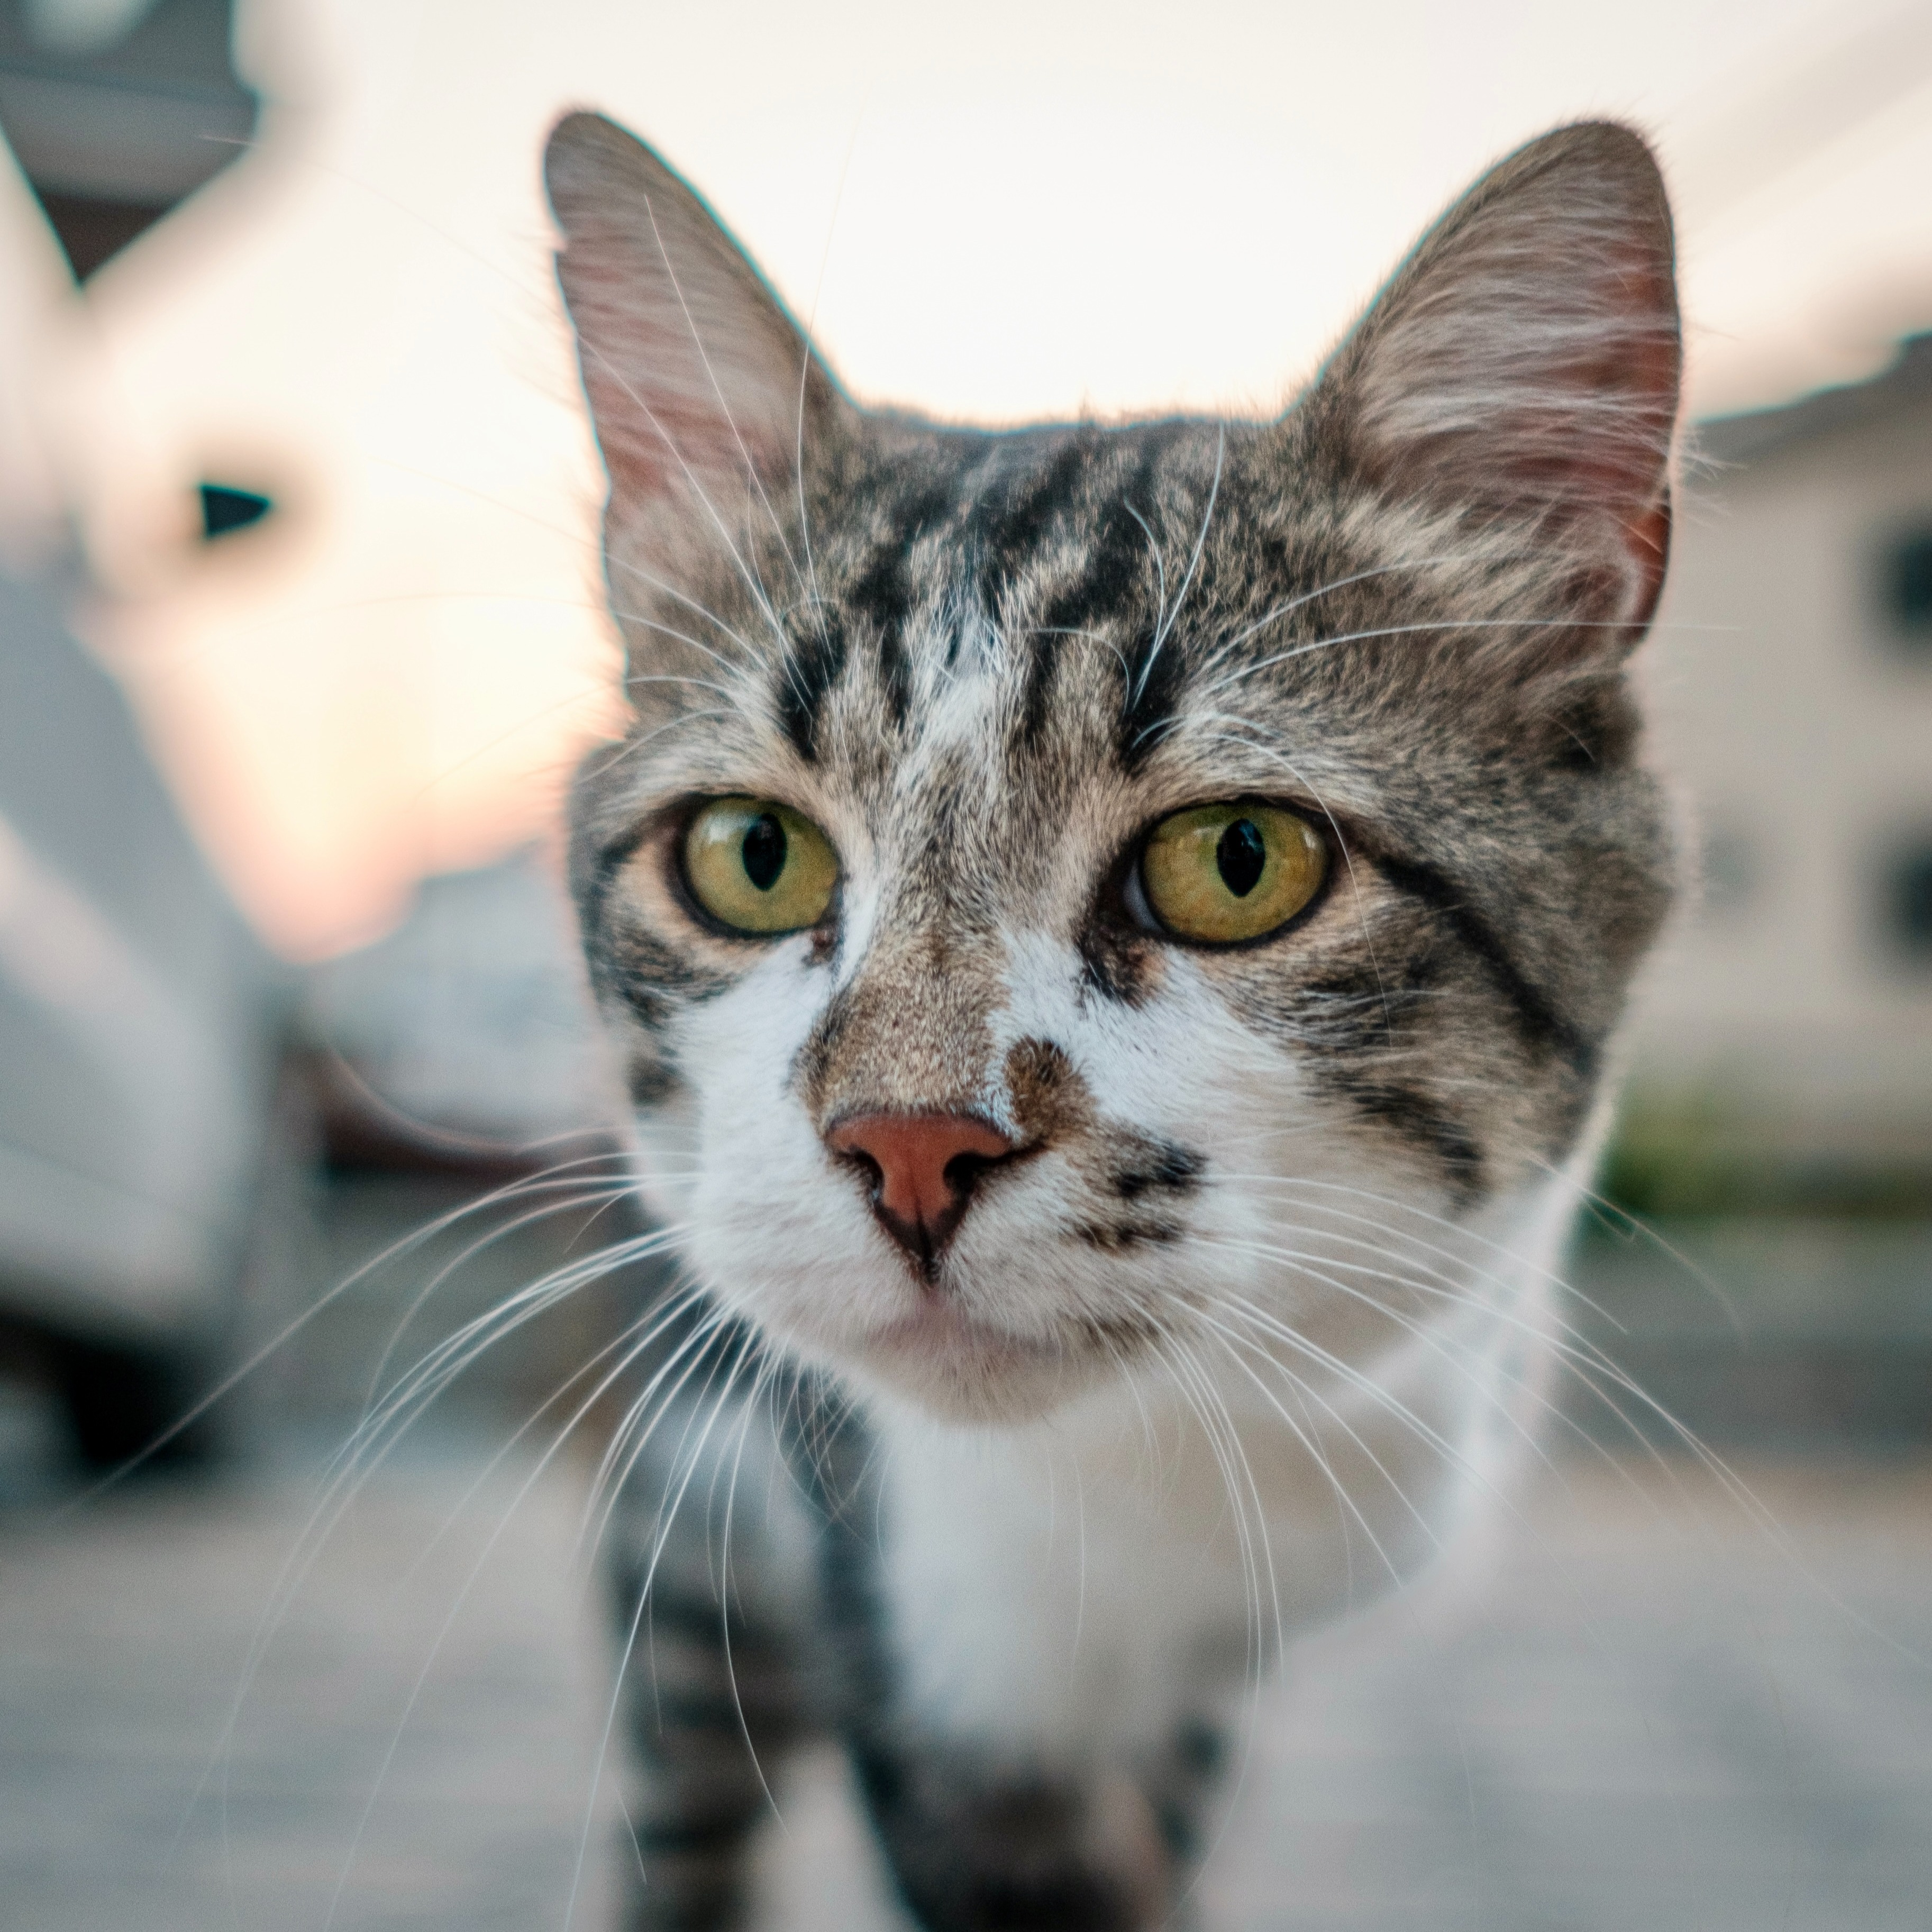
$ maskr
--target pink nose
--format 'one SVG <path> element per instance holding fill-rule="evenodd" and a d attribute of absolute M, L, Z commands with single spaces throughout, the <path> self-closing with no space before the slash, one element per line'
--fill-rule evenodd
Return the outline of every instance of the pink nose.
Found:
<path fill-rule="evenodd" d="M 1013 1153 L 1014 1143 L 985 1120 L 968 1114 L 879 1113 L 850 1116 L 835 1124 L 824 1136 L 830 1150 L 866 1168 L 872 1177 L 872 1204 L 881 1223 L 922 1270 L 928 1270 L 964 1215 L 979 1175 L 986 1168 Z"/>

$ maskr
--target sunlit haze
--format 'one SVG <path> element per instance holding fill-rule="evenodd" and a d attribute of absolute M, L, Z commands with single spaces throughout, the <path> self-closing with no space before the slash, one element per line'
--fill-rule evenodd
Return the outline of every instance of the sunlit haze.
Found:
<path fill-rule="evenodd" d="M 1658 140 L 1679 203 L 1694 408 L 1706 412 L 1764 404 L 1874 368 L 1896 334 L 1932 324 L 1932 10 L 1786 0 L 1550 5 L 998 4 L 950 11 L 851 3 L 663 8 L 595 0 L 256 0 L 242 8 L 238 64 L 269 100 L 258 148 L 95 278 L 83 310 L 59 297 L 17 176 L 0 183 L 0 246 L 12 274 L 0 328 L 37 377 L 0 385 L 0 428 L 12 444 L 0 510 L 52 491 L 79 512 L 103 586 L 88 634 L 124 674 L 196 824 L 254 918 L 286 950 L 314 955 L 376 930 L 423 870 L 475 862 L 544 831 L 575 748 L 610 722 L 614 647 L 598 610 L 594 524 L 601 488 L 550 275 L 537 160 L 546 126 L 567 105 L 598 106 L 652 139 L 734 226 L 857 394 L 980 421 L 1209 404 L 1278 406 L 1432 215 L 1490 160 L 1557 121 L 1590 113 L 1633 117 Z M 190 541 L 194 482 L 207 476 L 266 491 L 283 507 L 259 532 L 205 550 Z M 42 454 L 9 426 L 28 412 Z"/>

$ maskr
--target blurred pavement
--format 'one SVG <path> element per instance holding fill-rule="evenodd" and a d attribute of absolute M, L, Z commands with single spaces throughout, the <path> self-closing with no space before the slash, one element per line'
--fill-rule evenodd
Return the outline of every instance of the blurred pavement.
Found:
<path fill-rule="evenodd" d="M 1302 1648 L 1286 1687 L 1262 1700 L 1234 1832 L 1202 1888 L 1210 1926 L 1312 1932 L 1924 1932 L 1931 1916 L 1932 1459 L 1749 1464 L 1743 1474 L 1774 1528 L 1684 1462 L 1575 1461 L 1537 1484 L 1521 1516 L 1436 1586 Z M 276 1932 L 328 1924 L 365 1932 L 562 1926 L 601 1724 L 606 1640 L 574 1547 L 584 1470 L 562 1460 L 539 1474 L 527 1448 L 482 1472 L 506 1431 L 428 1424 L 361 1492 L 286 1611 L 220 1748 L 254 1636 L 307 1516 L 326 1438 L 297 1436 L 249 1477 L 131 1488 L 58 1521 L 18 1490 L 0 1523 L 0 1922 L 10 1932 Z M 831 1760 L 784 1791 L 788 1828 L 766 1850 L 794 1889 L 787 1932 L 854 1932 L 890 1924 Z M 595 1807 L 578 1928 L 603 1932 L 622 1842 L 607 1802 Z M 19 1402 L 0 1414 L 0 1452 L 17 1472 L 32 1462 L 35 1416 Z"/>
<path fill-rule="evenodd" d="M 322 1926 L 344 1870 L 338 1927 L 520 1931 L 560 1922 L 577 1856 L 603 1685 L 599 1631 L 571 1553 L 577 1492 L 567 1478 L 540 1481 L 518 1503 L 530 1459 L 516 1460 L 468 1496 L 482 1457 L 475 1439 L 430 1434 L 364 1486 L 282 1619 L 223 1744 L 254 1638 L 312 1502 L 312 1472 L 298 1456 L 248 1480 L 134 1487 L 52 1525 L 18 1510 L 0 1520 L 0 1921 L 7 1932 L 275 1932 Z M 598 1829 L 578 1924 L 601 1930 L 608 1831 Z"/>

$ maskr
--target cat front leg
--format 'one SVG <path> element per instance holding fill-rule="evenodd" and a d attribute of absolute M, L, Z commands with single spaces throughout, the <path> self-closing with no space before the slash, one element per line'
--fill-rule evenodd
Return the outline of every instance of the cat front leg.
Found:
<path fill-rule="evenodd" d="M 1224 1725 L 1250 1666 L 1239 1586 L 1196 1543 L 1183 1562 L 1097 1468 L 1058 1472 L 1063 1499 L 1084 1490 L 1084 1505 L 1058 1508 L 1043 1457 L 1064 1460 L 1071 1444 L 946 1435 L 898 1426 L 882 1406 L 863 1421 L 850 1404 L 818 1432 L 808 1475 L 824 1514 L 820 1552 L 824 1622 L 835 1642 L 839 1718 L 862 1796 L 903 1900 L 928 1932 L 1130 1932 L 1178 1924 L 1220 1790 Z"/>
<path fill-rule="evenodd" d="M 618 1578 L 620 1617 L 638 1632 L 622 1690 L 634 1756 L 622 1824 L 634 1844 L 630 1895 L 622 1922 L 629 1932 L 732 1932 L 749 1917 L 751 1841 L 771 1808 L 770 1788 L 806 1724 L 798 1658 L 784 1632 L 754 1623 L 686 1580 L 655 1580 L 643 1618 L 638 1615 L 637 1579 Z"/>
<path fill-rule="evenodd" d="M 665 1346 L 673 1368 L 691 1364 L 684 1391 L 656 1410 L 637 1411 L 647 1438 L 622 1485 L 606 1552 L 619 1646 L 623 1721 L 630 1739 L 621 1823 L 632 1877 L 621 1923 L 628 1932 L 732 1932 L 752 1915 L 752 1842 L 773 1810 L 788 1759 L 806 1737 L 826 1729 L 822 1652 L 814 1634 L 811 1534 L 798 1491 L 785 1473 L 764 1402 L 743 1393 L 713 1402 L 712 1390 L 733 1387 L 730 1338 L 710 1358 Z"/>
<path fill-rule="evenodd" d="M 1154 1806 L 1138 1780 L 1121 1773 L 1070 1778 L 1017 1764 L 1002 1765 L 970 1748 L 929 1737 L 892 1744 L 861 1740 L 853 1751 L 862 1790 L 902 1896 L 928 1932 L 1136 1932 L 1167 1922 L 1180 1868 Z"/>

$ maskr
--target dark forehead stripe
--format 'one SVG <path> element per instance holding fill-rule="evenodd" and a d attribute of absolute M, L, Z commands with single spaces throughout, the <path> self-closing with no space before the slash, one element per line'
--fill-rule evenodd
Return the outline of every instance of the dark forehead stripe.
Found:
<path fill-rule="evenodd" d="M 873 663 L 894 725 L 904 725 L 914 688 L 907 629 L 950 577 L 975 584 L 985 607 L 995 611 L 1030 582 L 1042 586 L 1042 601 L 1027 613 L 1024 636 L 1010 640 L 1020 662 L 1017 733 L 1022 748 L 1036 745 L 1050 718 L 1058 667 L 1075 638 L 1129 628 L 1121 742 L 1130 764 L 1145 756 L 1149 719 L 1167 715 L 1179 700 L 1183 654 L 1154 650 L 1159 614 L 1157 547 L 1196 511 L 1192 475 L 1178 488 L 1169 459 L 1198 426 L 1178 420 L 1114 431 L 1090 426 L 1009 434 L 938 432 L 866 475 L 848 499 L 824 508 L 850 528 L 866 527 L 872 539 L 836 575 L 820 568 L 820 603 L 771 673 L 775 713 L 788 740 L 808 762 L 820 759 L 824 716 L 832 693 L 866 661 Z M 1168 564 L 1174 590 L 1184 572 L 1186 544 Z"/>
<path fill-rule="evenodd" d="M 1148 534 L 1121 497 L 1109 503 L 1100 513 L 1099 526 L 1078 579 L 1058 592 L 1042 608 L 1032 638 L 1018 733 L 1023 744 L 1036 743 L 1050 716 L 1053 673 L 1070 648 L 1091 648 L 1084 640 L 1076 645 L 1072 634 L 1099 631 L 1110 622 L 1136 614 L 1144 607 L 1149 622 L 1129 658 L 1143 652 L 1153 634 L 1151 602 L 1144 597 L 1144 578 L 1152 572 L 1152 556 Z"/>
<path fill-rule="evenodd" d="M 1028 513 L 1008 526 L 1004 548 L 988 555 L 988 574 L 1010 582 L 1029 563 L 1064 578 L 1036 613 L 1030 634 L 1016 734 L 1023 748 L 1038 744 L 1052 714 L 1055 674 L 1070 649 L 1090 649 L 1090 635 L 1126 622 L 1133 628 L 1128 662 L 1146 658 L 1158 625 L 1156 550 L 1162 460 L 1184 426 L 1165 424 L 1116 435 L 1110 447 L 1096 433 L 1064 452 L 1027 503 Z M 1124 715 L 1142 682 L 1130 672 L 1124 694 Z M 1082 554 L 1064 558 L 1058 551 L 1077 540 Z M 1066 467 L 1069 456 L 1082 458 L 1077 472 Z M 1096 459 L 1104 454 L 1115 458 L 1103 468 Z"/>
<path fill-rule="evenodd" d="M 801 758 L 808 764 L 818 761 L 820 721 L 827 698 L 844 675 L 850 652 L 846 627 L 836 609 L 820 610 L 820 620 L 775 663 L 772 670 L 776 714 L 781 728 Z"/>
<path fill-rule="evenodd" d="M 909 618 L 932 586 L 914 572 L 914 554 L 922 542 L 962 516 L 960 472 L 989 440 L 982 434 L 968 434 L 922 445 L 916 456 L 879 468 L 848 499 L 821 508 L 820 515 L 852 528 L 869 525 L 880 534 L 836 580 L 829 560 L 815 569 L 820 597 L 786 662 L 773 665 L 776 715 L 788 740 L 808 764 L 818 761 L 826 702 L 850 668 L 855 644 L 868 642 L 893 724 L 903 727 L 910 705 L 913 681 L 904 636 Z"/>
<path fill-rule="evenodd" d="M 958 516 L 957 488 L 952 477 L 943 471 L 922 474 L 914 487 L 890 506 L 890 526 L 840 599 L 844 612 L 872 635 L 878 652 L 880 680 L 896 725 L 904 725 L 910 698 L 911 674 L 904 634 L 912 610 L 932 586 L 914 575 L 913 558 L 916 547 Z"/>
<path fill-rule="evenodd" d="M 1012 466 L 982 491 L 968 521 L 974 542 L 973 564 L 988 608 L 1000 608 L 1003 592 L 1029 572 L 1048 543 L 1064 541 L 1089 497 L 1102 440 L 1100 431 L 1073 432 L 1045 461 Z M 1037 633 L 1023 640 L 1023 670 L 1018 736 L 1024 746 L 1036 742 L 1046 722 L 1058 648 L 1063 639 Z"/>
<path fill-rule="evenodd" d="M 1138 773 L 1180 713 L 1186 676 L 1186 654 L 1177 641 L 1156 632 L 1136 640 L 1127 658 L 1126 700 L 1120 715 L 1117 740 L 1118 761 L 1128 773 Z"/>
<path fill-rule="evenodd" d="M 1070 431 L 1060 443 L 1024 436 L 996 446 L 992 462 L 975 474 L 976 489 L 966 515 L 965 530 L 979 571 L 994 586 L 1018 574 L 1058 526 L 1084 503 L 1090 491 L 1103 434 L 1094 429 Z"/>

